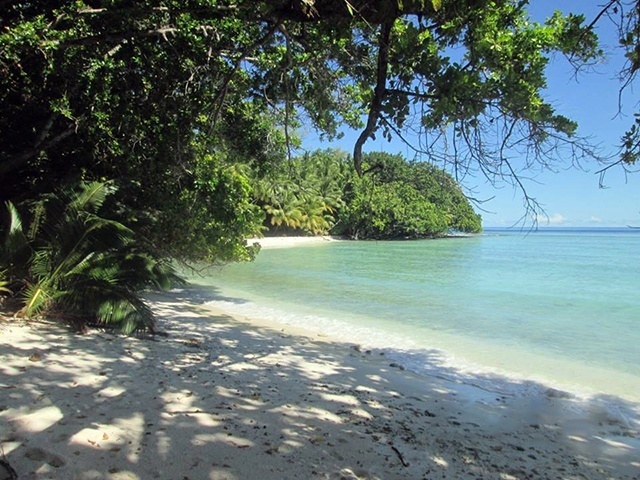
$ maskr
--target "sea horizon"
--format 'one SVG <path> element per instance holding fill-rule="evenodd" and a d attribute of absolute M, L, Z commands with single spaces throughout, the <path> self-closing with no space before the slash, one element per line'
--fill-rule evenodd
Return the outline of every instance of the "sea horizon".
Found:
<path fill-rule="evenodd" d="M 483 231 L 506 231 L 514 233 L 524 233 L 541 231 L 542 232 L 546 231 L 589 232 L 618 231 L 622 233 L 627 232 L 635 232 L 636 233 L 640 232 L 640 222 L 637 226 L 631 225 L 612 225 L 608 226 L 602 225 L 580 225 L 576 226 L 568 225 L 539 225 L 535 226 L 529 225 L 522 226 L 518 225 L 514 226 L 483 226 Z"/>

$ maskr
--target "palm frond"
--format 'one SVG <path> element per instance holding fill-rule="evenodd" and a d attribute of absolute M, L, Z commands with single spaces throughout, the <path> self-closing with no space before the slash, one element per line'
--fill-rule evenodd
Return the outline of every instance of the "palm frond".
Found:
<path fill-rule="evenodd" d="M 75 284 L 73 289 L 62 293 L 56 300 L 57 310 L 63 311 L 66 316 L 74 319 L 75 326 L 86 325 L 97 325 L 107 328 L 114 328 L 127 335 L 137 331 L 154 331 L 155 319 L 149 307 L 141 301 L 137 294 L 117 284 L 106 282 L 102 279 L 91 279 L 85 278 Z"/>
<path fill-rule="evenodd" d="M 107 197 L 116 188 L 109 184 L 94 182 L 42 197 L 35 205 L 30 231 L 34 236 L 18 238 L 22 225 L 17 211 L 13 205 L 7 204 L 12 217 L 11 232 L 33 251 L 28 263 L 23 313 L 28 317 L 49 312 L 72 321 L 78 327 L 94 323 L 107 327 L 116 327 L 126 334 L 141 330 L 154 331 L 153 313 L 140 298 L 139 291 L 148 288 L 169 288 L 181 281 L 169 263 L 140 250 L 132 230 L 121 223 L 101 216 L 99 212 Z"/>
<path fill-rule="evenodd" d="M 74 270 L 81 262 L 86 261 L 88 256 L 95 252 L 114 252 L 126 246 L 127 240 L 131 241 L 132 233 L 128 228 L 118 222 L 102 219 L 92 216 L 84 222 L 74 222 L 70 229 L 71 234 L 58 239 L 59 250 L 57 250 L 55 270 L 51 271 L 51 276 L 55 277 Z"/>
<path fill-rule="evenodd" d="M 95 213 L 95 212 L 99 211 L 108 196 L 115 191 L 115 188 L 111 182 L 89 182 L 91 183 L 81 184 L 79 191 L 71 195 L 72 201 L 69 207 L 82 211 Z"/>
<path fill-rule="evenodd" d="M 52 302 L 53 297 L 46 284 L 37 283 L 39 284 L 32 284 L 27 286 L 24 293 L 24 305 L 21 311 L 28 318 L 39 314 Z"/>
<path fill-rule="evenodd" d="M 5 203 L 10 215 L 10 224 L 6 236 L 0 245 L 0 263 L 7 268 L 12 263 L 18 263 L 19 258 L 29 256 L 29 246 L 27 238 L 24 233 L 21 219 L 19 213 L 14 204 L 10 202 Z"/>
<path fill-rule="evenodd" d="M 13 292 L 8 288 L 9 282 L 5 279 L 7 279 L 7 270 L 3 270 L 1 271 L 0 272 L 0 293 L 6 293 L 11 295 Z"/>
<path fill-rule="evenodd" d="M 145 330 L 153 332 L 155 329 L 155 319 L 152 312 L 148 306 L 138 298 L 122 298 L 120 299 L 110 299 L 101 304 L 97 312 L 99 322 L 106 325 L 115 324 L 123 334 L 128 335 L 139 330 Z"/>
<path fill-rule="evenodd" d="M 173 265 L 167 260 L 157 260 L 152 270 L 153 274 L 154 284 L 157 289 L 168 290 L 177 286 L 182 286 L 186 284 L 186 280 L 178 275 Z"/>
<path fill-rule="evenodd" d="M 42 247 L 34 252 L 31 261 L 30 272 L 32 277 L 39 281 L 41 281 L 46 278 L 50 278 L 54 267 L 53 261 L 54 250 L 49 247 Z"/>

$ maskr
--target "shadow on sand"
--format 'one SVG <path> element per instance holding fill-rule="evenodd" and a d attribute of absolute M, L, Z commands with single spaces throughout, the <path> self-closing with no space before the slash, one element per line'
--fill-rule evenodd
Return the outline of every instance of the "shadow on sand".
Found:
<path fill-rule="evenodd" d="M 532 479 L 543 478 L 634 479 L 639 474 L 637 426 L 614 422 L 605 412 L 592 412 L 592 418 L 567 415 L 566 398 L 510 398 L 471 388 L 457 372 L 447 372 L 455 381 L 419 376 L 399 369 L 377 352 L 362 352 L 358 348 L 290 335 L 242 323 L 223 315 L 212 316 L 201 307 L 204 302 L 221 299 L 212 289 L 194 287 L 150 298 L 166 336 L 151 340 L 116 337 L 99 331 L 81 337 L 56 326 L 36 326 L 15 345 L 11 343 L 11 325 L 0 326 L 0 444 L 21 479 L 292 479 Z"/>

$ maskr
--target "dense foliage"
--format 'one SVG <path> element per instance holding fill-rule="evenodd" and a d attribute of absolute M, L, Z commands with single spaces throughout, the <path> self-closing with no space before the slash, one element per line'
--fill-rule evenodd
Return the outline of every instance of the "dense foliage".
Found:
<path fill-rule="evenodd" d="M 473 210 L 469 202 L 451 176 L 430 164 L 419 162 L 406 162 L 402 157 L 379 153 L 372 153 L 364 156 L 363 167 L 372 173 L 363 177 L 353 177 L 345 199 L 345 205 L 339 217 L 338 231 L 355 238 L 414 238 L 438 236 L 452 231 L 478 233 L 481 229 L 481 219 Z"/>
<path fill-rule="evenodd" d="M 369 173 L 362 177 L 357 175 L 351 159 L 340 151 L 326 150 L 311 153 L 298 158 L 257 181 L 256 196 L 266 215 L 265 224 L 272 234 L 304 232 L 311 234 L 333 233 L 361 239 L 402 238 L 417 238 L 438 236 L 453 231 L 477 233 L 481 228 L 481 221 L 458 185 L 449 174 L 430 164 L 419 162 L 409 162 L 400 156 L 378 152 L 365 154 L 363 158 L 363 166 Z"/>
<path fill-rule="evenodd" d="M 254 179 L 254 193 L 257 204 L 261 206 L 265 213 L 265 227 L 272 234 L 285 234 L 293 232 L 312 234 L 327 234 L 336 222 L 338 213 L 344 204 L 343 194 L 347 184 L 353 176 L 353 166 L 346 154 L 335 150 L 325 150 L 303 155 L 283 164 L 262 177 Z"/>
<path fill-rule="evenodd" d="M 252 252 L 243 247 L 243 239 L 259 225 L 247 186 L 247 178 L 237 164 L 259 164 L 283 157 L 284 143 L 274 132 L 268 111 L 234 92 L 239 84 L 244 92 L 250 86 L 239 77 L 226 83 L 231 66 L 222 52 L 241 48 L 259 34 L 260 26 L 244 28 L 237 21 L 216 19 L 216 32 L 201 29 L 196 13 L 171 12 L 161 6 L 115 2 L 56 2 L 14 2 L 3 4 L 0 25 L 0 171 L 1 196 L 17 203 L 83 180 L 113 179 L 120 189 L 106 208 L 120 215 L 153 253 L 185 259 L 230 260 L 251 258 Z M 225 83 L 229 93 L 224 104 L 215 103 Z M 182 1 L 171 6 L 181 11 Z M 163 29 L 167 22 L 176 27 Z"/>
<path fill-rule="evenodd" d="M 88 180 L 113 179 L 119 183 L 118 198 L 134 228 L 159 252 L 187 258 L 210 258 L 219 254 L 202 246 L 225 241 L 224 255 L 247 257 L 241 239 L 256 226 L 243 190 L 236 183 L 227 189 L 237 196 L 221 209 L 206 209 L 207 242 L 174 243 L 186 228 L 188 238 L 200 235 L 199 225 L 181 222 L 179 214 L 209 193 L 210 186 L 202 191 L 200 173 L 211 167 L 219 173 L 208 180 L 224 191 L 226 181 L 243 183 L 242 170 L 229 177 L 227 166 L 241 164 L 260 170 L 282 160 L 299 122 L 311 124 L 330 137 L 344 126 L 363 128 L 352 153 L 356 169 L 361 171 L 363 144 L 378 131 L 387 137 L 414 130 L 421 140 L 414 146 L 433 161 L 456 165 L 458 169 L 481 169 L 487 176 L 511 177 L 532 162 L 548 163 L 556 152 L 568 157 L 586 153 L 572 137 L 576 126 L 543 99 L 545 65 L 555 51 L 571 55 L 574 61 L 590 60 L 599 54 L 594 37 L 581 16 L 555 14 L 542 25 L 529 20 L 525 1 L 501 0 L 460 1 L 456 0 L 262 0 L 196 0 L 190 1 L 58 0 L 50 2 L 4 1 L 0 27 L 0 181 L 3 199 L 22 200 L 83 178 Z M 568 151 L 555 150 L 564 144 Z"/>
<path fill-rule="evenodd" d="M 7 203 L 10 216 L 10 226 L 0 240 L 0 264 L 8 268 L 3 273 L 8 279 L 5 284 L 21 292 L 21 308 L 18 314 L 28 317 L 45 313 L 66 321 L 81 329 L 88 324 L 115 327 L 127 334 L 140 330 L 154 331 L 154 319 L 149 307 L 138 297 L 138 292 L 144 287 L 167 288 L 180 281 L 169 264 L 154 259 L 137 247 L 132 231 L 120 223 L 100 216 L 100 211 L 108 195 L 115 191 L 110 184 L 94 182 L 82 185 L 75 191 L 68 190 L 45 196 L 33 205 L 30 224 L 23 225 L 21 217 L 12 203 Z"/>
<path fill-rule="evenodd" d="M 632 86 L 640 69 L 640 0 L 612 0 L 605 4 L 598 18 L 606 14 L 617 25 L 620 44 L 625 53 L 626 62 L 619 76 L 622 83 L 621 91 Z M 622 138 L 620 161 L 626 164 L 636 164 L 640 158 L 640 112 L 636 111 L 633 122 Z"/>

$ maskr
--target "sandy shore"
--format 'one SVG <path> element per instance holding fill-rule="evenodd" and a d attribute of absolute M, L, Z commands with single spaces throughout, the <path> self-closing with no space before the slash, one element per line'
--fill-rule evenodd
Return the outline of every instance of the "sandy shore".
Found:
<path fill-rule="evenodd" d="M 282 236 L 280 237 L 271 237 L 253 238 L 247 239 L 247 243 L 250 245 L 257 243 L 264 249 L 279 248 L 287 248 L 297 246 L 312 245 L 316 245 L 328 242 L 344 240 L 342 238 L 331 236 Z"/>
<path fill-rule="evenodd" d="M 152 297 L 160 328 L 168 333 L 153 340 L 116 337 L 99 331 L 77 336 L 56 325 L 0 323 L 0 443 L 7 459 L 22 479 L 304 479 L 640 479 L 640 442 L 636 423 L 620 423 L 603 412 L 575 411 L 563 396 L 550 395 L 543 398 L 510 398 L 437 378 L 418 376 L 394 366 L 380 353 L 362 351 L 356 346 L 336 343 L 213 311 L 202 306 L 209 298 L 204 290 L 193 289 Z"/>

